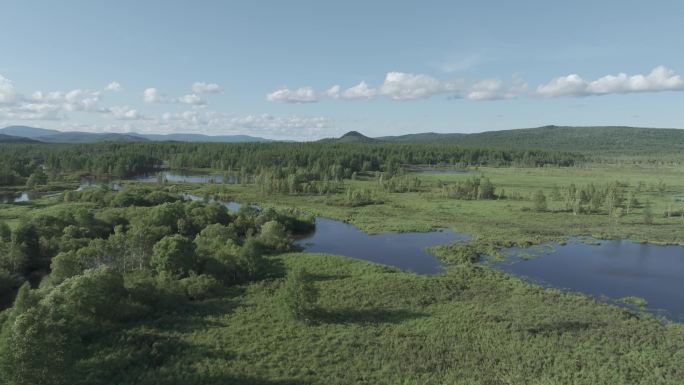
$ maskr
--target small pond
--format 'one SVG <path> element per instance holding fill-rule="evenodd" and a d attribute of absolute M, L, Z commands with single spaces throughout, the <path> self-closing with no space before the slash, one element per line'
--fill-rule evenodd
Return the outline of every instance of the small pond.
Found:
<path fill-rule="evenodd" d="M 122 189 L 121 184 L 110 180 L 106 180 L 93 178 L 83 178 L 79 186 L 75 191 L 82 191 L 86 189 L 105 186 L 110 189 L 116 191 L 121 191 Z"/>
<path fill-rule="evenodd" d="M 647 300 L 647 309 L 664 315 L 673 320 L 684 321 L 684 246 L 664 246 L 634 242 L 625 240 L 594 241 L 588 244 L 576 238 L 564 245 L 555 244 L 525 249 L 513 248 L 505 250 L 506 260 L 502 262 L 490 262 L 492 266 L 511 274 L 525 278 L 535 282 L 563 289 L 585 293 L 599 298 L 605 296 L 616 302 L 625 297 L 635 296 Z"/>
<path fill-rule="evenodd" d="M 28 202 L 38 197 L 38 195 L 34 193 L 26 192 L 17 193 L 13 192 L 0 192 L 0 203 L 8 204 L 9 203 L 17 203 Z"/>
<path fill-rule="evenodd" d="M 233 176 L 228 176 L 221 174 L 206 174 L 179 170 L 173 171 L 169 170 L 160 172 L 166 181 L 173 183 L 224 183 L 224 181 L 231 183 L 237 183 L 237 177 Z M 153 173 L 151 174 L 145 174 L 134 177 L 135 181 L 147 183 L 153 183 L 158 181 L 159 175 L 158 173 Z"/>
<path fill-rule="evenodd" d="M 469 239 L 468 236 L 445 229 L 437 231 L 420 233 L 415 232 L 397 233 L 385 233 L 369 235 L 353 225 L 339 221 L 321 217 L 316 217 L 316 231 L 307 237 L 297 241 L 297 245 L 309 252 L 320 252 L 347 256 L 382 264 L 389 265 L 421 274 L 434 274 L 442 271 L 444 265 L 434 256 L 425 250 L 429 247 L 447 244 L 456 241 Z"/>

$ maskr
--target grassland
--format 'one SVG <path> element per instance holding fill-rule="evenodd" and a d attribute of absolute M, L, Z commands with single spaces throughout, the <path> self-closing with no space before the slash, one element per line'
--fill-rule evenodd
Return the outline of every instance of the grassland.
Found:
<path fill-rule="evenodd" d="M 274 264 L 284 271 L 303 266 L 315 273 L 315 286 L 321 291 L 313 323 L 305 324 L 293 320 L 283 311 L 280 296 L 282 280 L 276 272 L 272 279 L 236 288 L 228 297 L 196 303 L 179 311 L 128 329 L 93 345 L 93 358 L 83 363 L 84 383 L 193 384 L 596 384 L 681 384 L 684 379 L 684 327 L 680 324 L 662 324 L 645 315 L 636 315 L 619 308 L 598 303 L 586 297 L 538 287 L 479 265 L 462 265 L 437 276 L 419 276 L 348 258 L 318 254 L 286 254 L 273 259 Z"/>
<path fill-rule="evenodd" d="M 93 339 L 78 366 L 83 384 L 473 384 L 684 384 L 684 325 L 599 302 L 586 296 L 537 286 L 479 264 L 464 263 L 442 248 L 439 256 L 455 264 L 438 276 L 420 276 L 344 257 L 320 254 L 292 253 L 271 257 L 272 271 L 267 279 L 231 288 L 229 294 L 219 298 L 193 302 L 168 313 L 128 325 L 122 332 Z M 445 227 L 472 235 L 476 244 L 488 246 L 537 244 L 579 235 L 684 244 L 684 223 L 680 216 L 665 217 L 662 212 L 684 210 L 684 202 L 676 202 L 672 196 L 684 194 L 684 167 L 597 166 L 582 168 L 481 168 L 477 170 L 498 188 L 521 199 L 470 201 L 444 198 L 438 183 L 451 183 L 473 175 L 415 173 L 422 181 L 420 191 L 405 193 L 382 193 L 378 203 L 354 208 L 344 203 L 344 193 L 329 195 L 264 194 L 255 186 L 219 184 L 178 184 L 173 188 L 244 202 L 256 202 L 264 206 L 294 207 L 328 217 L 349 221 L 368 232 L 419 231 Z M 550 200 L 546 212 L 531 211 L 531 195 L 541 188 L 549 196 L 554 185 L 601 183 L 623 181 L 634 192 L 641 181 L 643 188 L 635 194 L 640 202 L 650 202 L 654 215 L 653 224 L 645 224 L 642 206 L 614 221 L 604 214 L 575 214 L 563 210 L 562 203 Z M 314 274 L 319 297 L 312 323 L 295 322 L 284 310 L 281 299 L 283 278 L 287 272 L 303 266 Z M 0 219 L 14 223 L 23 217 L 70 205 L 55 197 L 24 204 L 1 206 Z M 378 183 L 369 175 L 361 175 L 357 180 L 345 182 L 349 188 L 374 189 Z"/>
<path fill-rule="evenodd" d="M 304 209 L 320 215 L 351 222 L 366 232 L 373 233 L 392 231 L 423 231 L 443 227 L 470 234 L 479 240 L 501 243 L 532 244 L 561 239 L 576 235 L 590 235 L 602 238 L 623 238 L 658 243 L 684 244 L 684 219 L 679 215 L 664 217 L 665 211 L 679 212 L 684 210 L 684 202 L 675 201 L 674 196 L 684 194 L 684 167 L 660 167 L 596 165 L 584 168 L 479 168 L 480 175 L 488 177 L 498 190 L 503 188 L 507 195 L 518 195 L 523 199 L 481 200 L 456 200 L 443 197 L 437 182 L 453 182 L 460 179 L 471 178 L 471 174 L 443 174 L 415 173 L 423 181 L 419 192 L 382 194 L 383 203 L 356 207 L 345 206 L 342 196 L 308 196 L 263 194 L 254 186 L 224 185 L 185 186 L 180 188 L 194 189 L 199 194 L 218 194 L 226 199 L 284 207 L 294 207 Z M 549 197 L 554 186 L 570 185 L 605 184 L 613 181 L 625 182 L 629 191 L 635 191 L 640 182 L 645 184 L 641 191 L 634 194 L 641 203 L 650 202 L 654 216 L 653 224 L 644 224 L 643 209 L 638 207 L 618 219 L 616 223 L 605 214 L 575 214 L 564 210 L 562 203 L 549 200 L 548 212 L 532 211 L 531 195 L 540 188 Z M 353 188 L 374 188 L 376 183 L 371 177 L 347 182 Z M 661 182 L 666 186 L 662 193 L 654 187 Z"/>

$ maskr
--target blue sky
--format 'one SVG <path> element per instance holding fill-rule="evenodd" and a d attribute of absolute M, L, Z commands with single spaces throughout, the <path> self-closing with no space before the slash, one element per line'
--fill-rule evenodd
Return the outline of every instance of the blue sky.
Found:
<path fill-rule="evenodd" d="M 419 1 L 412 2 L 382 1 L 61 1 L 4 0 L 0 4 L 0 125 L 21 124 L 64 130 L 162 132 L 192 132 L 212 134 L 248 134 L 273 138 L 306 139 L 335 136 L 353 129 L 374 136 L 422 132 L 470 132 L 549 125 L 624 125 L 684 128 L 684 22 L 684 2 L 678 1 Z"/>

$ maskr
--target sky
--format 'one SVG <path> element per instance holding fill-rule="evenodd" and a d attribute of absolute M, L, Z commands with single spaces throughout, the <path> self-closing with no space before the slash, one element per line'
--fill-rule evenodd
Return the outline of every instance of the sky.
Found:
<path fill-rule="evenodd" d="M 619 125 L 684 128 L 684 1 L 530 1 L 353 1 L 288 1 L 72 0 L 66 1 L 0 0 L 0 127 L 17 124 L 71 131 L 163 133 L 244 134 L 279 139 L 312 140 L 356 130 L 372 137 L 420 132 L 475 132 L 549 125 Z"/>

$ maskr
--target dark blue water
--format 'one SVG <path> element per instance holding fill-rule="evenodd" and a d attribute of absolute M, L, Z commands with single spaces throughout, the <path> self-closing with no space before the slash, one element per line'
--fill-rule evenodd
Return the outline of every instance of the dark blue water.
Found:
<path fill-rule="evenodd" d="M 386 233 L 370 235 L 362 231 L 355 226 L 344 222 L 322 217 L 316 217 L 315 222 L 316 226 L 314 232 L 297 240 L 295 244 L 308 252 L 327 253 L 346 256 L 391 266 L 421 274 L 435 274 L 441 272 L 444 266 L 435 256 L 425 250 L 429 247 L 443 245 L 456 241 L 470 239 L 467 235 L 459 234 L 447 229 L 437 231 L 420 233 L 413 232 L 401 233 Z M 241 205 L 235 202 L 222 202 L 225 206 L 232 210 L 238 210 Z M 193 200 L 203 199 L 195 195 L 187 194 L 186 198 Z"/>
<path fill-rule="evenodd" d="M 665 246 L 637 243 L 625 240 L 597 241 L 591 239 L 591 245 L 576 237 L 564 245 L 552 244 L 529 248 L 514 248 L 502 250 L 507 257 L 504 262 L 489 262 L 493 267 L 544 285 L 579 292 L 600 298 L 607 297 L 612 303 L 619 303 L 620 299 L 632 296 L 643 298 L 648 302 L 647 309 L 676 321 L 684 322 L 684 246 Z M 441 272 L 444 266 L 436 257 L 426 251 L 428 247 L 469 239 L 466 235 L 447 230 L 424 233 L 388 233 L 368 235 L 351 224 L 317 216 L 315 232 L 295 242 L 306 251 L 342 255 L 396 267 L 422 274 L 435 274 Z M 231 202 L 225 205 L 234 211 L 240 208 L 239 203 Z M 520 258 L 524 254 L 531 259 Z M 194 196 L 188 196 L 192 199 L 200 199 Z"/>
<path fill-rule="evenodd" d="M 637 243 L 626 240 L 618 240 L 602 241 L 598 244 L 585 244 L 577 238 L 565 245 L 554 244 L 543 247 L 525 249 L 515 248 L 505 250 L 505 254 L 509 256 L 506 261 L 490 263 L 495 267 L 508 273 L 527 278 L 533 281 L 555 287 L 584 293 L 597 297 L 603 296 L 616 300 L 630 296 L 640 297 L 648 302 L 647 308 L 656 312 L 664 309 L 665 315 L 674 320 L 684 321 L 684 246 L 665 246 Z M 515 255 L 520 253 L 529 254 L 533 259 L 524 259 Z"/>
<path fill-rule="evenodd" d="M 428 247 L 447 244 L 456 241 L 470 239 L 465 235 L 456 233 L 450 230 L 444 230 L 421 233 L 412 232 L 406 233 L 386 233 L 369 235 L 350 224 L 326 218 L 316 217 L 316 231 L 306 238 L 300 239 L 296 243 L 306 251 L 342 255 L 396 267 L 422 274 L 435 274 L 443 271 L 443 264 L 433 255 L 426 251 Z"/>

